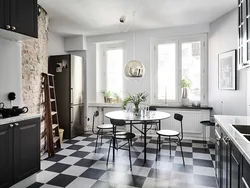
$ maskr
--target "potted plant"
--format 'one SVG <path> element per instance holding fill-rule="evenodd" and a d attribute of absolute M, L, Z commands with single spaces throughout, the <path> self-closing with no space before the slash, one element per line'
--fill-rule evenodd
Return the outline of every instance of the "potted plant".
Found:
<path fill-rule="evenodd" d="M 185 78 L 181 80 L 180 85 L 182 89 L 182 99 L 181 97 L 182 105 L 185 106 L 189 106 L 188 90 L 189 89 L 191 88 L 192 83 L 190 79 L 189 78 Z"/>
<path fill-rule="evenodd" d="M 110 103 L 111 101 L 111 91 L 102 91 L 102 92 L 104 99 L 105 104 L 106 103 Z"/>
<path fill-rule="evenodd" d="M 117 92 L 113 92 L 113 95 L 114 103 L 118 103 L 122 100 L 121 99 L 118 93 Z"/>
<path fill-rule="evenodd" d="M 122 102 L 122 106 L 123 110 L 128 102 L 129 102 L 133 103 L 135 108 L 134 109 L 134 114 L 138 116 L 139 114 L 139 105 L 141 102 L 145 102 L 148 95 L 147 93 L 143 92 L 141 93 L 139 93 L 134 95 L 130 95 L 124 99 L 123 104 Z"/>

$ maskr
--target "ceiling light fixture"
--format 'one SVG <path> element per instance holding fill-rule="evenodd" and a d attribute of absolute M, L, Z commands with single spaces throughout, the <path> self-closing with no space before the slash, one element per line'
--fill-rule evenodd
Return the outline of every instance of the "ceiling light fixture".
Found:
<path fill-rule="evenodd" d="M 127 63 L 126 64 L 124 68 L 124 72 L 125 76 L 128 80 L 136 80 L 140 79 L 144 76 L 145 72 L 145 68 L 143 64 L 137 60 L 136 61 L 135 55 L 136 57 L 136 49 L 135 32 L 135 16 L 136 10 L 133 14 L 133 27 L 134 25 L 133 32 L 133 60 L 132 60 Z"/>

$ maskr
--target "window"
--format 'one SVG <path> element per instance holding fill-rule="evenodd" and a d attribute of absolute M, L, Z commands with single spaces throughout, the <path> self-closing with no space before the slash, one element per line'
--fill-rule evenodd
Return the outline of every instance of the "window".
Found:
<path fill-rule="evenodd" d="M 106 82 L 106 88 L 103 90 L 114 92 L 112 93 L 116 93 L 120 96 L 122 95 L 124 88 L 123 90 L 124 85 L 123 83 L 124 75 L 123 77 L 124 57 L 124 46 L 120 44 L 115 44 L 117 45 L 105 45 L 103 49 L 104 49 L 104 53 L 103 54 L 104 58 L 104 62 Z"/>
<path fill-rule="evenodd" d="M 206 41 L 206 35 L 199 35 L 187 37 L 177 37 L 169 39 L 159 39 L 155 40 L 154 47 L 154 65 L 153 63 L 154 79 L 153 89 L 152 91 L 153 101 L 157 103 L 164 103 L 181 104 L 181 94 L 180 81 L 183 79 L 188 79 L 192 82 L 189 92 L 189 99 L 193 101 L 201 101 L 203 105 L 207 103 L 206 94 L 206 73 L 205 69 L 206 63 L 205 59 L 206 51 L 205 47 Z"/>

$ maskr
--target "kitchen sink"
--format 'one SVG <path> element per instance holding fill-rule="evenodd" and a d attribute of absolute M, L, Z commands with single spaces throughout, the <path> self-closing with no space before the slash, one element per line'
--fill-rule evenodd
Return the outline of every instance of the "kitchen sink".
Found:
<path fill-rule="evenodd" d="M 245 138 L 249 141 L 250 141 L 250 135 L 244 135 Z"/>
<path fill-rule="evenodd" d="M 231 125 L 242 134 L 250 134 L 250 125 Z"/>

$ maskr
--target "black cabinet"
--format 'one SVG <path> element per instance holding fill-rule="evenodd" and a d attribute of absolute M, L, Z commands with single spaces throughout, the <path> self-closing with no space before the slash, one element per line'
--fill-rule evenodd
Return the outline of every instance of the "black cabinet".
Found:
<path fill-rule="evenodd" d="M 14 182 L 16 183 L 37 172 L 40 170 L 40 132 L 39 119 L 32 119 L 24 121 L 16 123 L 15 122 L 14 135 Z"/>
<path fill-rule="evenodd" d="M 37 38 L 38 36 L 38 31 L 37 18 L 38 13 L 37 8 L 37 0 L 27 0 L 23 1 L 17 0 L 0 0 L 0 28 L 6 30 L 24 35 L 33 37 Z"/>
<path fill-rule="evenodd" d="M 11 30 L 18 33 L 34 37 L 36 37 L 38 36 L 37 31 L 38 28 L 37 23 L 37 0 L 27 0 L 23 1 L 17 0 L 10 0 L 10 18 Z"/>
<path fill-rule="evenodd" d="M 9 125 L 1 125 L 0 128 L 0 168 L 1 172 L 0 179 L 0 188 L 10 187 L 13 183 L 13 140 L 13 127 L 12 127 Z"/>
<path fill-rule="evenodd" d="M 3 29 L 7 29 L 6 27 L 9 23 L 9 0 L 0 0 L 0 28 Z"/>
<path fill-rule="evenodd" d="M 238 69 L 240 69 L 245 68 L 250 66 L 250 23 L 250 19 L 249 15 L 250 15 L 249 3 L 250 1 L 248 0 L 241 0 L 239 1 L 238 2 Z"/>
<path fill-rule="evenodd" d="M 221 180 L 220 184 L 221 188 L 229 188 L 230 186 L 230 153 L 230 143 L 227 136 L 224 132 L 222 132 L 221 137 L 222 137 L 221 142 L 221 152 L 220 159 L 222 167 L 221 168 Z"/>
<path fill-rule="evenodd" d="M 5 125 L 0 125 L 0 166 L 1 174 L 5 174 L 0 176 L 0 188 L 6 188 L 32 175 L 40 170 L 40 118 L 33 119 L 12 123 Z"/>
<path fill-rule="evenodd" d="M 236 187 L 234 188 L 240 187 L 241 178 L 240 180 L 241 174 L 241 164 L 242 164 L 241 160 L 242 158 L 240 153 L 233 143 L 231 141 L 231 145 L 230 162 L 230 167 L 231 171 L 230 178 L 230 187 L 232 188 Z"/>
<path fill-rule="evenodd" d="M 243 168 L 242 172 L 241 183 L 241 187 L 244 188 L 250 188 L 250 172 L 249 174 L 250 170 L 250 164 L 244 159 L 246 158 L 243 158 L 242 163 Z"/>

